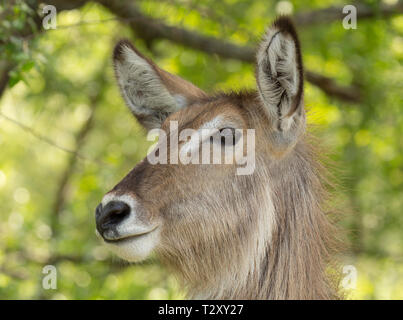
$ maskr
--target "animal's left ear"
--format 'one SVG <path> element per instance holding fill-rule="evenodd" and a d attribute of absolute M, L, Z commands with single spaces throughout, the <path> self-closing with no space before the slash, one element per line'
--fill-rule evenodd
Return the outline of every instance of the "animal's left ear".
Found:
<path fill-rule="evenodd" d="M 275 133 L 274 141 L 282 145 L 286 148 L 295 143 L 299 134 L 305 127 L 305 115 L 303 107 L 303 68 L 299 42 L 296 31 L 291 20 L 285 16 L 277 19 L 267 31 L 257 53 L 257 66 L 256 75 L 259 95 L 272 127 L 272 132 Z"/>
<path fill-rule="evenodd" d="M 121 90 L 122 95 L 133 114 L 143 126 L 147 129 L 159 128 L 164 120 L 171 114 L 189 105 L 191 101 L 199 99 L 205 96 L 204 92 L 189 82 L 160 68 L 152 61 L 144 56 L 127 40 L 120 40 L 115 47 L 113 57 L 116 78 Z"/>

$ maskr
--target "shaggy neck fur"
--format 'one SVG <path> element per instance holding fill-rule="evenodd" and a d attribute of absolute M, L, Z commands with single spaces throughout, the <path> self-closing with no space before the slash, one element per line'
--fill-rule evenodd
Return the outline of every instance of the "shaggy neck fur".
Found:
<path fill-rule="evenodd" d="M 337 299 L 337 294 L 332 281 L 328 276 L 325 269 L 329 265 L 331 252 L 335 243 L 333 237 L 336 233 L 335 227 L 324 212 L 322 205 L 326 196 L 322 184 L 321 167 L 312 159 L 316 159 L 310 146 L 301 141 L 290 155 L 278 162 L 266 163 L 267 171 L 258 173 L 254 181 L 238 182 L 250 190 L 249 197 L 237 200 L 239 194 L 235 191 L 231 215 L 246 217 L 236 231 L 239 236 L 225 234 L 219 239 L 211 239 L 211 247 L 196 242 L 191 245 L 163 254 L 166 263 L 177 273 L 189 292 L 189 297 L 195 299 Z M 198 232 L 199 227 L 191 229 L 195 239 L 201 236 Z"/>

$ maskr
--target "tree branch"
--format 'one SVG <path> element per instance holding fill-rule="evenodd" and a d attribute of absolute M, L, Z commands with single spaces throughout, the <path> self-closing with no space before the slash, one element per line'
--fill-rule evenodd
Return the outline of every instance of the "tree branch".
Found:
<path fill-rule="evenodd" d="M 68 188 L 70 184 L 70 180 L 73 174 L 78 159 L 77 156 L 84 144 L 85 139 L 90 131 L 92 127 L 95 111 L 97 103 L 92 103 L 91 106 L 90 114 L 87 120 L 86 120 L 76 136 L 76 147 L 74 152 L 70 156 L 67 164 L 60 178 L 60 181 L 56 190 L 55 199 L 51 213 L 54 215 L 51 218 L 51 226 L 53 238 L 57 236 L 58 227 L 59 223 L 59 217 L 66 201 L 66 195 Z"/>
<path fill-rule="evenodd" d="M 360 102 L 362 98 L 361 91 L 358 87 L 353 85 L 349 86 L 341 86 L 335 83 L 335 81 L 331 78 L 306 70 L 305 73 L 305 79 L 312 84 L 318 87 L 329 96 L 338 98 L 338 99 L 350 102 L 354 102 L 356 103 Z"/>
<path fill-rule="evenodd" d="M 1 97 L 8 84 L 9 78 L 9 72 L 14 68 L 14 64 L 8 61 L 2 61 L 0 64 L 0 97 Z"/>
<path fill-rule="evenodd" d="M 120 19 L 128 23 L 137 36 L 141 38 L 149 45 L 155 40 L 160 39 L 165 39 L 184 46 L 210 54 L 215 54 L 223 58 L 240 60 L 244 62 L 255 63 L 255 49 L 248 46 L 243 46 L 214 37 L 203 35 L 197 32 L 174 26 L 167 25 L 163 21 L 144 15 L 132 1 L 114 0 L 93 0 L 108 9 Z M 349 102 L 359 102 L 361 99 L 361 94 L 359 88 L 355 86 L 343 86 L 336 83 L 334 79 L 322 75 L 311 71 L 306 71 L 305 75 L 307 81 L 321 89 L 323 92 L 332 97 Z M 50 3 L 55 5 L 58 11 L 74 9 L 79 8 L 89 0 L 54 0 Z M 301 14 L 296 16 L 297 23 L 303 25 L 312 20 L 313 12 Z M 385 15 L 391 15 L 394 9 L 401 8 L 402 0 L 396 5 L 386 7 L 384 4 L 382 7 Z M 341 13 L 337 16 L 339 19 L 342 14 L 342 8 L 327 8 L 319 12 L 330 12 L 334 15 L 336 11 Z M 365 7 L 360 14 L 363 17 L 368 17 L 376 11 Z"/>
<path fill-rule="evenodd" d="M 255 63 L 255 49 L 251 47 L 239 45 L 213 37 L 203 35 L 196 32 L 174 26 L 170 26 L 159 20 L 142 14 L 132 2 L 112 0 L 94 0 L 107 8 L 117 16 L 127 21 L 138 37 L 142 38 L 148 43 L 157 39 L 166 39 L 179 44 L 211 54 L 215 54 L 223 58 L 235 59 L 250 63 Z M 310 71 L 305 72 L 306 80 L 318 87 L 328 95 L 349 102 L 359 102 L 362 98 L 358 87 L 352 86 L 342 86 L 338 84 L 331 78 Z"/>
<path fill-rule="evenodd" d="M 86 139 L 93 127 L 93 122 L 96 109 L 103 96 L 103 92 L 105 91 L 105 86 L 107 82 L 105 78 L 104 70 L 107 63 L 106 61 L 101 69 L 100 69 L 97 81 L 98 89 L 94 94 L 90 96 L 90 114 L 76 135 L 76 145 L 75 149 L 68 159 L 68 162 L 60 178 L 60 181 L 56 190 L 54 203 L 53 204 L 51 220 L 51 226 L 53 237 L 57 236 L 60 215 L 66 201 L 66 193 L 70 184 L 71 178 L 75 169 L 79 153 L 84 145 Z"/>
<path fill-rule="evenodd" d="M 23 271 L 17 271 L 9 269 L 3 268 L 5 267 L 0 267 L 0 274 L 4 274 L 9 277 L 20 280 L 25 280 L 29 278 L 29 274 Z"/>
<path fill-rule="evenodd" d="M 77 158 L 84 161 L 97 162 L 99 162 L 98 161 L 90 159 L 78 153 L 74 150 L 69 149 L 63 146 L 57 144 L 46 136 L 42 135 L 34 130 L 30 127 L 6 115 L 0 111 L 0 117 L 14 124 L 37 139 L 55 148 L 65 152 L 73 155 Z"/>
<path fill-rule="evenodd" d="M 297 26 L 308 26 L 316 24 L 325 23 L 327 24 L 336 21 L 342 21 L 346 14 L 343 13 L 343 7 L 332 6 L 327 8 L 305 12 L 298 13 L 294 15 L 294 20 Z M 403 1 L 399 0 L 398 2 L 392 5 L 380 3 L 378 7 L 371 6 L 361 3 L 353 3 L 357 10 L 357 20 L 372 18 L 386 18 L 403 13 Z"/>

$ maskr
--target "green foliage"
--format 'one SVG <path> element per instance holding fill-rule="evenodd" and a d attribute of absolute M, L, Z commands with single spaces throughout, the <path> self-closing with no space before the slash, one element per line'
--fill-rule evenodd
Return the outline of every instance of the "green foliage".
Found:
<path fill-rule="evenodd" d="M 90 3 L 79 10 L 66 11 L 58 14 L 58 28 L 28 39 L 19 33 L 27 28 L 35 32 L 31 10 L 21 1 L 15 1 L 15 6 L 1 8 L 0 59 L 16 66 L 10 75 L 10 89 L 2 97 L 0 111 L 9 118 L 0 117 L 0 298 L 91 299 L 116 298 L 163 298 L 176 299 L 184 296 L 174 279 L 156 262 L 130 266 L 112 257 L 95 237 L 94 209 L 104 194 L 145 156 L 150 143 L 145 140 L 145 133 L 130 115 L 115 85 L 110 56 L 114 43 L 121 37 L 133 37 L 128 28 L 100 6 Z M 309 120 L 331 152 L 342 173 L 340 198 L 344 204 L 346 213 L 343 225 L 351 231 L 352 255 L 342 259 L 358 268 L 358 289 L 351 293 L 350 298 L 402 298 L 403 217 L 401 211 L 403 204 L 403 122 L 401 93 L 403 48 L 403 16 L 386 20 L 358 20 L 358 30 L 344 30 L 340 21 L 306 27 L 300 30 L 305 64 L 309 69 L 334 78 L 341 84 L 357 83 L 361 87 L 364 101 L 359 104 L 347 104 L 330 98 L 308 83 L 305 92 L 305 101 L 310 111 Z M 201 1 L 140 1 L 143 12 L 176 25 L 243 44 L 254 44 L 275 15 L 278 1 L 205 0 Z M 134 42 L 144 53 L 153 57 L 160 66 L 193 82 L 208 91 L 254 88 L 253 66 L 234 60 L 225 60 L 173 44 L 165 40 L 158 40 L 150 47 L 134 36 Z M 44 264 L 56 264 L 59 273 L 57 290 L 43 290 L 41 284 Z M 77 144 L 77 134 L 93 112 L 94 116 L 92 128 L 86 138 L 71 171 L 67 171 Z M 342 3 L 333 1 L 306 1 L 291 1 L 295 11 L 316 9 Z M 70 179 L 61 193 L 63 201 L 59 213 L 55 212 L 58 202 L 57 195 L 66 170 Z M 30 128 L 21 127 L 9 119 L 14 119 Z M 101 23 L 80 23 L 83 21 L 105 21 Z"/>
<path fill-rule="evenodd" d="M 0 61 L 6 61 L 14 68 L 9 74 L 9 86 L 12 87 L 20 81 L 25 79 L 25 74 L 33 68 L 36 64 L 31 48 L 35 44 L 32 42 L 29 46 L 28 41 L 31 36 L 36 33 L 37 28 L 33 17 L 34 13 L 33 9 L 22 0 L 18 0 L 9 2 L 2 1 L 0 4 L 0 15 L 1 19 L 0 26 Z"/>

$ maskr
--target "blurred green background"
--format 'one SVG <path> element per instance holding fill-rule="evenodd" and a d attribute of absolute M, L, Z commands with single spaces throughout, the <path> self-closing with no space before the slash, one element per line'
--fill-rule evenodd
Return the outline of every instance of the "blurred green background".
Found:
<path fill-rule="evenodd" d="M 309 121 L 339 167 L 338 175 L 341 185 L 337 197 L 345 213 L 341 223 L 348 232 L 350 249 L 342 259 L 343 264 L 356 266 L 358 273 L 357 288 L 349 291 L 350 299 L 403 299 L 403 106 L 402 99 L 403 77 L 403 24 L 402 1 L 361 1 L 358 5 L 357 29 L 344 29 L 340 16 L 344 1 L 190 0 L 113 1 L 49 0 L 58 10 L 56 29 L 44 30 L 37 14 L 43 8 L 38 1 L 8 1 L 0 0 L 0 299 L 178 299 L 186 296 L 155 258 L 138 265 L 129 265 L 110 255 L 95 236 L 94 209 L 104 194 L 144 157 L 150 144 L 145 139 L 145 133 L 127 110 L 116 87 L 111 62 L 111 51 L 118 38 L 127 37 L 162 67 L 191 81 L 207 91 L 255 88 L 253 64 L 212 52 L 182 38 L 177 31 L 163 28 L 167 25 L 215 39 L 220 39 L 252 48 L 277 14 L 284 13 L 294 15 L 300 35 L 306 69 L 315 74 L 327 77 L 306 82 L 305 102 L 309 111 Z M 42 268 L 50 263 L 58 269 L 57 290 L 42 289 Z M 148 19 L 162 25 L 160 35 L 141 24 Z M 360 19 L 364 8 L 373 14 Z M 142 16 L 129 16 L 137 11 Z M 394 8 L 388 15 L 385 8 Z"/>

